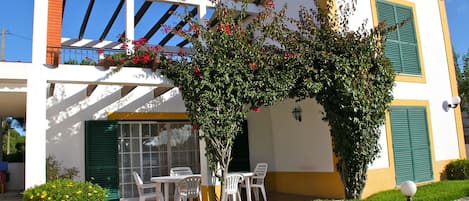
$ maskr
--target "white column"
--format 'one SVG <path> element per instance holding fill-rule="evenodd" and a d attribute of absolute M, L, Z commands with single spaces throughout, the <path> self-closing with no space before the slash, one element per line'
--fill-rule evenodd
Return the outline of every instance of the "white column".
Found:
<path fill-rule="evenodd" d="M 46 86 L 46 82 L 43 78 L 42 72 L 43 66 L 46 60 L 47 36 L 48 6 L 48 1 L 38 0 L 34 0 L 34 6 L 33 29 L 32 54 L 32 65 L 28 69 L 27 92 L 27 103 L 26 108 L 27 112 L 26 117 L 26 145 L 25 168 L 25 189 L 39 184 L 45 183 L 46 179 Z"/>
<path fill-rule="evenodd" d="M 126 39 L 130 41 L 132 41 L 135 39 L 134 30 L 134 0 L 126 0 L 125 23 L 126 22 L 125 28 L 126 30 Z M 127 55 L 131 55 L 129 54 L 133 53 L 133 46 L 131 42 L 127 43 L 127 52 L 126 50 Z"/>
<path fill-rule="evenodd" d="M 213 182 L 212 175 L 212 171 L 209 169 L 208 162 L 206 155 L 206 144 L 204 139 L 199 140 L 200 154 L 200 163 L 201 167 L 202 183 L 203 186 L 211 186 L 215 185 Z M 201 3 L 198 7 L 198 20 L 199 24 L 204 25 L 205 25 L 204 21 L 206 13 L 207 7 L 204 3 Z M 199 40 L 203 40 L 200 37 L 199 35 Z M 203 131 L 198 131 L 202 134 Z"/>

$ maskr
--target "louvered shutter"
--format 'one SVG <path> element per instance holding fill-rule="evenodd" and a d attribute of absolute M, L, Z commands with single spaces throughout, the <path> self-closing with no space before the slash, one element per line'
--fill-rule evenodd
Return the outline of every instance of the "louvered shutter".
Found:
<path fill-rule="evenodd" d="M 395 71 L 398 73 L 414 75 L 421 75 L 421 70 L 418 46 L 416 35 L 415 23 L 413 17 L 413 11 L 411 7 L 401 5 L 383 1 L 377 1 L 376 3 L 379 21 L 385 21 L 387 26 L 391 26 L 401 22 L 407 19 L 410 19 L 405 25 L 390 33 L 386 36 L 385 53 L 393 65 Z"/>
<path fill-rule="evenodd" d="M 419 182 L 430 181 L 433 177 L 428 129 L 426 113 L 426 107 L 413 107 L 393 106 L 390 113 L 391 121 L 391 128 L 393 144 L 395 168 L 396 174 L 396 182 L 398 185 L 404 181 L 409 180 Z"/>
<path fill-rule="evenodd" d="M 409 124 L 407 118 L 407 109 L 403 108 L 392 107 L 390 115 L 391 119 L 391 126 L 393 145 L 395 166 L 396 178 L 396 183 L 399 184 L 404 181 L 409 180 L 413 180 L 414 176 L 412 161 L 412 156 L 411 141 L 409 133 Z"/>
<path fill-rule="evenodd" d="M 108 189 L 108 200 L 119 200 L 120 197 L 119 192 L 119 183 L 118 160 L 118 145 L 117 147 L 118 125 L 116 121 L 85 121 L 85 174 L 86 180 L 96 183 L 105 188 Z"/>
<path fill-rule="evenodd" d="M 410 128 L 412 147 L 413 160 L 414 170 L 414 182 L 422 182 L 432 180 L 433 176 L 432 170 L 430 145 L 428 131 L 427 126 L 428 128 L 427 122 L 426 111 L 424 107 L 412 107 L 408 109 L 408 117 Z"/>

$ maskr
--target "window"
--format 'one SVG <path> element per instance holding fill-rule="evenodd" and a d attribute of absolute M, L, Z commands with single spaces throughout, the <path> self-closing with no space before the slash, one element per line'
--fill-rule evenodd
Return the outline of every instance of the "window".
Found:
<path fill-rule="evenodd" d="M 138 193 L 132 175 L 132 171 L 137 171 L 145 182 L 149 184 L 151 177 L 158 176 L 169 175 L 169 169 L 173 167 L 182 166 L 190 167 L 194 173 L 200 173 L 199 148 L 199 142 L 196 134 L 192 132 L 192 126 L 190 122 L 182 121 L 149 121 L 145 122 L 127 121 L 120 122 L 114 121 L 85 121 L 85 174 L 86 180 L 92 181 L 108 189 L 108 200 L 118 200 L 121 198 L 130 198 L 137 197 Z"/>
<path fill-rule="evenodd" d="M 422 72 L 420 60 L 419 45 L 418 41 L 415 21 L 414 17 L 413 8 L 408 6 L 389 2 L 387 1 L 378 0 L 376 3 L 377 14 L 379 22 L 385 21 L 386 25 L 389 26 L 399 23 L 407 19 L 410 19 L 405 25 L 392 32 L 387 35 L 385 47 L 385 54 L 390 60 L 394 67 L 394 69 L 398 74 L 405 75 L 422 76 Z"/>

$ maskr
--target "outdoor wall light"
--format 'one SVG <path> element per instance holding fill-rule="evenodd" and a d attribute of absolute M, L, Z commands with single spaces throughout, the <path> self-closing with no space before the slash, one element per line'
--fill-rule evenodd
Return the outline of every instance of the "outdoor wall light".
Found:
<path fill-rule="evenodd" d="M 417 188 L 415 183 L 411 181 L 406 181 L 402 183 L 401 182 L 400 188 L 401 192 L 407 197 L 407 201 L 412 201 L 412 196 L 416 194 Z"/>
<path fill-rule="evenodd" d="M 461 98 L 458 96 L 454 96 L 450 99 L 452 100 L 446 100 L 444 101 L 442 106 L 445 111 L 448 112 L 449 108 L 454 109 L 461 103 Z"/>
<path fill-rule="evenodd" d="M 461 102 L 461 98 L 458 96 L 453 96 L 449 104 L 448 105 L 449 108 L 453 108 L 453 109 L 457 107 Z"/>
<path fill-rule="evenodd" d="M 302 120 L 302 115 L 301 117 L 302 110 L 300 106 L 296 106 L 292 111 L 292 114 L 295 120 L 298 120 L 300 123 Z"/>

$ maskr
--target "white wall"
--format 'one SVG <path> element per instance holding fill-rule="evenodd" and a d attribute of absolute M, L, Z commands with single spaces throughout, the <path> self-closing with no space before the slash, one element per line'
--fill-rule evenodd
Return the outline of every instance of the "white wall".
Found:
<path fill-rule="evenodd" d="M 251 112 L 248 119 L 250 154 L 251 166 L 255 165 L 257 162 L 264 161 L 269 163 L 269 171 L 306 172 L 329 172 L 333 171 L 333 166 L 332 143 L 327 123 L 321 120 L 322 107 L 313 100 L 309 99 L 297 103 L 293 100 L 288 100 L 277 104 L 269 108 L 262 108 L 261 112 L 257 113 Z M 294 119 L 291 112 L 298 104 L 302 109 L 302 121 L 300 122 Z"/>

